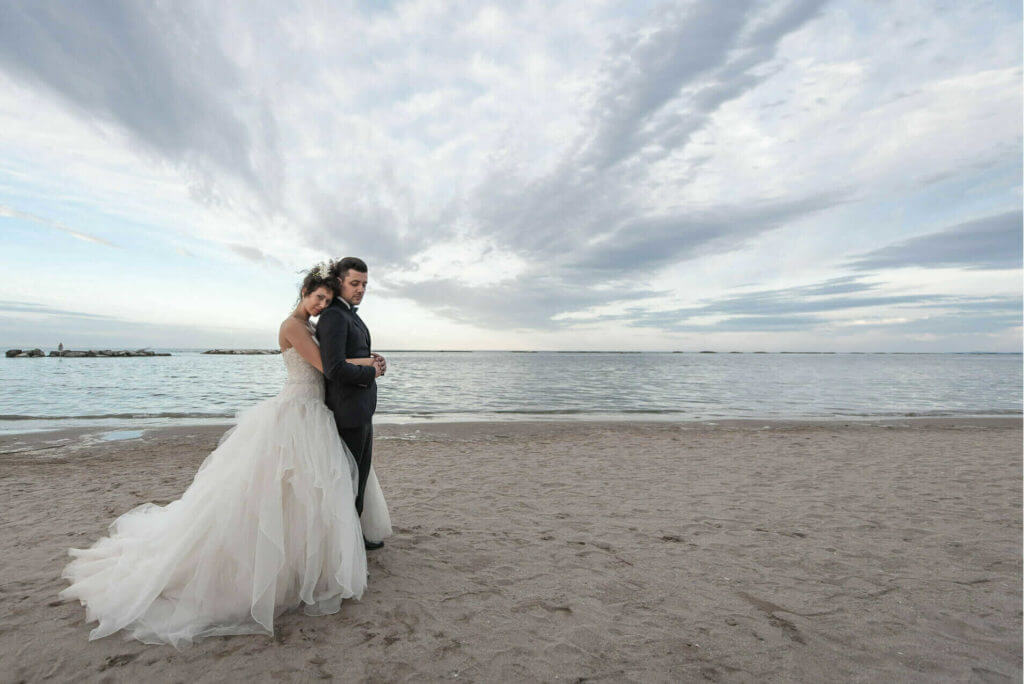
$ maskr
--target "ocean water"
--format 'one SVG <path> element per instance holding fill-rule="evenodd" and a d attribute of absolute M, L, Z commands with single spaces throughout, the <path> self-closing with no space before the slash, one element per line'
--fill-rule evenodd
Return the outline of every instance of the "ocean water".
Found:
<path fill-rule="evenodd" d="M 447 352 L 405 352 L 384 352 L 389 362 L 388 374 L 380 380 L 377 422 L 550 419 L 557 420 L 702 420 L 732 418 L 859 418 L 925 415 L 1021 415 L 1022 403 L 1022 357 L 1018 354 L 891 354 Z M 144 358 L 0 359 L 0 433 L 86 426 L 134 428 L 177 423 L 230 422 L 236 412 L 277 393 L 286 376 L 281 356 L 206 356 L 194 350 L 169 350 L 173 356 Z"/>

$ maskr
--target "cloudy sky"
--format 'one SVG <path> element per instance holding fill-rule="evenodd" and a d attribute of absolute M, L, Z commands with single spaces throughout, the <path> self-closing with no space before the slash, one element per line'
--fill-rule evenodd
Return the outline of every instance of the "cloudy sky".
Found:
<path fill-rule="evenodd" d="M 277 325 L 294 303 L 299 270 L 326 256 L 358 255 L 370 263 L 370 289 L 361 310 L 380 349 L 516 349 L 1012 351 L 1021 350 L 1022 28 L 1020 2 L 600 2 L 478 4 L 436 1 L 374 2 L 0 2 L 0 346 L 275 346 Z"/>

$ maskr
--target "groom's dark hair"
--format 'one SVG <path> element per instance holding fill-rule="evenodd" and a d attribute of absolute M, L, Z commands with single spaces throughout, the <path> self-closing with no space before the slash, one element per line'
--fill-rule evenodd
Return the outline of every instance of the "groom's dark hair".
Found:
<path fill-rule="evenodd" d="M 356 257 L 344 257 L 332 265 L 331 270 L 331 275 L 336 278 L 343 278 L 349 270 L 355 270 L 361 273 L 367 273 L 368 269 L 366 263 L 362 260 Z"/>

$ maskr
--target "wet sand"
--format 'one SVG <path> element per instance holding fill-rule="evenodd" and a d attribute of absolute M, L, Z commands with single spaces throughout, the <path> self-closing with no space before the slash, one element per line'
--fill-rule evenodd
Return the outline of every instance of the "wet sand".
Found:
<path fill-rule="evenodd" d="M 68 546 L 89 546 L 118 514 L 148 500 L 163 504 L 179 496 L 225 427 L 167 427 L 109 442 L 80 430 L 0 438 L 0 681 L 303 681 L 332 677 L 345 681 L 557 681 L 1021 681 L 1021 419 L 1017 419 L 924 419 L 852 422 L 588 423 L 482 423 L 378 426 L 374 461 L 391 508 L 395 534 L 381 551 L 370 552 L 370 586 L 361 601 L 347 602 L 339 614 L 313 619 L 293 610 L 277 619 L 275 636 L 213 637 L 181 652 L 112 636 L 89 643 L 82 605 L 57 599 Z"/>

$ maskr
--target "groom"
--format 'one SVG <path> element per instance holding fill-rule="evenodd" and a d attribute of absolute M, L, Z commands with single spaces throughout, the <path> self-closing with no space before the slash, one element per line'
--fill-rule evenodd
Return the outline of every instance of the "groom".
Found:
<path fill-rule="evenodd" d="M 373 436 L 372 417 L 376 407 L 377 389 L 375 379 L 386 372 L 386 361 L 382 356 L 372 353 L 369 331 L 356 311 L 365 293 L 368 279 L 366 263 L 357 257 L 346 257 L 332 265 L 330 276 L 338 279 L 341 294 L 321 313 L 315 334 L 320 344 L 320 351 L 325 379 L 325 402 L 334 415 L 340 437 L 347 444 L 358 466 L 358 488 L 355 502 L 357 513 L 362 514 L 364 493 L 371 465 Z M 346 360 L 373 357 L 372 365 L 356 365 Z M 383 542 L 375 542 L 364 539 L 365 547 L 372 550 L 383 546 Z"/>

